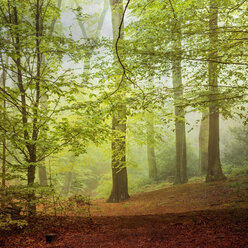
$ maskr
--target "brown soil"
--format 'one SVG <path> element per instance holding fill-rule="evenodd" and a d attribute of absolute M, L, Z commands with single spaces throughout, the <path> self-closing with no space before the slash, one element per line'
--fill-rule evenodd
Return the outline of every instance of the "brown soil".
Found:
<path fill-rule="evenodd" d="M 174 213 L 178 213 L 202 210 L 230 208 L 248 207 L 248 178 L 240 178 L 238 179 L 230 179 L 226 181 L 213 183 L 206 183 L 202 182 L 190 183 L 175 186 L 171 185 L 165 188 L 154 191 L 136 194 L 126 201 L 119 203 L 106 203 L 105 199 L 93 201 L 93 206 L 91 211 L 93 216 L 112 216 L 135 215 L 159 214 Z"/>
<path fill-rule="evenodd" d="M 10 232 L 2 232 L 0 239 L 0 247 L 32 248 L 45 247 L 75 248 L 86 247 L 111 247 L 145 247 L 149 248 L 164 247 L 189 247 L 193 248 L 200 247 L 220 247 L 243 248 L 248 247 L 248 179 L 246 178 L 237 180 L 235 179 L 223 182 L 207 184 L 203 183 L 189 183 L 185 185 L 173 186 L 150 192 L 141 193 L 134 195 L 128 200 L 124 202 L 116 204 L 105 203 L 105 200 L 99 200 L 93 201 L 93 205 L 91 209 L 92 217 L 44 217 L 31 220 L 29 228 L 21 232 L 15 228 Z M 55 241 L 50 244 L 46 243 L 44 235 L 50 232 L 56 233 L 57 237 Z"/>

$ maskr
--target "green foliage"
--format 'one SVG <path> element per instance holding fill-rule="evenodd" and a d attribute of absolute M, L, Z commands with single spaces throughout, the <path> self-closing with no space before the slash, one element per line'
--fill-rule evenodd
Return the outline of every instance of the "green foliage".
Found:
<path fill-rule="evenodd" d="M 29 223 L 25 220 L 21 219 L 17 220 L 12 218 L 11 214 L 4 213 L 0 213 L 0 229 L 3 230 L 11 230 L 11 226 L 12 228 L 13 226 L 19 228 L 17 229 L 21 229 L 27 226 L 28 224 Z"/>
<path fill-rule="evenodd" d="M 227 175 L 234 177 L 238 177 L 247 176 L 248 174 L 248 164 L 241 166 L 236 167 L 232 165 L 228 165 L 224 164 L 223 167 L 223 172 Z"/>
<path fill-rule="evenodd" d="M 156 190 L 167 187 L 172 184 L 165 181 L 155 181 L 155 180 L 144 177 L 136 177 L 132 176 L 130 177 L 129 178 L 129 183 L 130 193 L 133 194 L 143 192 L 155 191 Z"/>
<path fill-rule="evenodd" d="M 228 165 L 229 164 L 233 166 L 234 167 L 246 167 L 248 163 L 248 153 L 246 148 L 248 145 L 248 126 L 241 126 L 239 125 L 230 129 L 229 138 L 229 142 L 225 144 L 224 151 L 223 162 Z"/>
<path fill-rule="evenodd" d="M 25 228 L 28 224 L 28 204 L 35 204 L 37 208 L 36 213 L 38 216 L 45 215 L 64 216 L 71 215 L 77 215 L 90 217 L 90 210 L 91 206 L 90 197 L 86 195 L 78 194 L 73 195 L 70 197 L 63 197 L 55 191 L 53 187 L 42 187 L 38 185 L 33 186 L 35 187 L 19 186 L 12 186 L 5 189 L 1 191 L 1 203 L 0 214 L 1 218 L 0 223 L 0 229 L 9 229 L 14 226 L 21 228 Z M 30 193 L 34 193 L 35 196 L 30 203 L 28 196 Z"/>
<path fill-rule="evenodd" d="M 101 176 L 98 182 L 98 187 L 94 190 L 94 194 L 96 194 L 96 198 L 107 198 L 110 194 L 112 185 L 112 181 L 111 174 L 110 172 Z"/>
<path fill-rule="evenodd" d="M 164 180 L 168 177 L 173 176 L 175 176 L 176 157 L 175 146 L 175 138 L 172 136 L 168 136 L 168 140 L 164 141 L 164 146 L 161 146 L 157 153 L 157 162 L 159 169 L 159 179 Z M 188 176 L 191 177 L 196 176 L 198 173 L 198 158 L 195 150 L 191 144 L 189 138 L 187 141 L 187 162 Z"/>
<path fill-rule="evenodd" d="M 174 124 L 170 121 L 181 118 L 175 116 L 173 107 L 181 105 L 187 111 L 201 111 L 208 106 L 211 93 L 216 95 L 216 104 L 224 118 L 239 116 L 247 124 L 247 43 L 247 1 L 240 5 L 234 0 L 217 1 L 219 9 L 219 19 L 218 38 L 216 42 L 217 56 L 219 88 L 214 93 L 208 88 L 209 79 L 208 70 L 209 56 L 213 51 L 209 38 L 209 1 L 180 1 L 143 0 L 131 1 L 127 18 L 124 38 L 118 42 L 118 54 L 124 68 L 117 62 L 112 38 L 101 37 L 100 33 L 108 7 L 108 0 L 87 0 L 63 3 L 63 11 L 54 1 L 42 0 L 38 9 L 36 0 L 10 1 L 2 0 L 0 8 L 0 70 L 7 73 L 5 86 L 0 86 L 0 135 L 0 139 L 6 138 L 7 146 L 7 173 L 3 176 L 8 182 L 7 194 L 4 199 L 7 206 L 15 203 L 26 214 L 30 203 L 42 207 L 42 213 L 49 214 L 65 213 L 76 208 L 79 202 L 90 206 L 89 201 L 81 194 L 94 192 L 99 197 L 107 197 L 111 190 L 111 155 L 116 152 L 115 159 L 120 160 L 127 154 L 127 161 L 123 165 L 128 167 L 130 192 L 134 193 L 168 185 L 163 182 L 159 184 L 147 178 L 148 174 L 146 144 L 154 145 L 157 158 L 159 180 L 163 181 L 175 175 L 175 147 L 174 134 L 169 131 Z M 247 175 L 248 157 L 248 131 L 246 127 L 232 130 L 236 140 L 230 143 L 223 158 L 224 172 L 234 176 Z M 174 101 L 175 89 L 171 87 L 172 62 L 173 58 L 181 62 L 184 98 Z M 111 150 L 110 143 L 114 137 L 119 141 L 124 141 L 125 132 L 112 130 L 111 120 L 114 113 L 119 122 L 127 119 L 127 146 L 121 151 Z M 194 146 L 187 138 L 187 154 L 188 176 L 196 176 L 198 169 L 198 162 Z M 50 187 L 40 187 L 34 183 L 34 169 L 41 163 L 46 166 Z M 73 15 L 75 23 L 68 30 L 60 18 L 69 11 Z M 147 132 L 149 115 L 155 120 L 151 137 L 149 141 Z M 73 39 L 72 28 L 80 28 L 82 37 L 77 40 Z M 10 213 L 2 216 L 7 224 L 13 221 Z M 59 194 L 77 194 L 68 201 Z M 182 40 L 180 48 L 174 43 L 178 39 Z M 31 202 L 27 196 L 31 194 L 35 195 Z M 71 173 L 71 178 L 66 182 L 67 173 Z M 23 184 L 29 178 L 29 187 Z M 12 224 L 22 225 L 21 219 L 17 222 Z M 121 81 L 123 70 L 126 77 Z M 63 192 L 65 187 L 69 188 L 68 192 Z"/>

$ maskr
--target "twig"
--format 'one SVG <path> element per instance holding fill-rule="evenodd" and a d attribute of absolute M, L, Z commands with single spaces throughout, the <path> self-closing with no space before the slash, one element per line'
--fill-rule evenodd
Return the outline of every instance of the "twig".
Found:
<path fill-rule="evenodd" d="M 173 13 L 174 19 L 177 20 L 177 18 L 174 7 L 173 6 L 171 0 L 169 0 L 170 5 Z"/>

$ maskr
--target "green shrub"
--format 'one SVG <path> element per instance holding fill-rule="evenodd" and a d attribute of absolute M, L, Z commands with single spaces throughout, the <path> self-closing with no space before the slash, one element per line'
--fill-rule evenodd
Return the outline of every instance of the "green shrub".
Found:
<path fill-rule="evenodd" d="M 167 142 L 163 145 L 157 153 L 157 161 L 158 169 L 159 171 L 158 176 L 160 180 L 166 180 L 168 176 L 169 177 L 175 175 L 176 161 L 176 150 L 175 141 L 174 137 L 171 136 Z M 187 143 L 187 167 L 188 171 L 187 172 L 189 177 L 197 176 L 198 172 L 198 157 L 194 149 L 188 141 Z"/>
<path fill-rule="evenodd" d="M 238 176 L 248 176 L 248 163 L 244 163 L 244 165 L 242 166 L 234 166 L 229 164 L 225 165 L 224 163 L 223 167 L 223 170 L 224 174 L 231 176 L 237 177 Z"/>
<path fill-rule="evenodd" d="M 98 183 L 99 183 L 97 188 L 92 192 L 97 195 L 95 197 L 99 199 L 106 198 L 110 195 L 112 186 L 112 176 L 111 172 L 104 174 L 100 179 Z"/>

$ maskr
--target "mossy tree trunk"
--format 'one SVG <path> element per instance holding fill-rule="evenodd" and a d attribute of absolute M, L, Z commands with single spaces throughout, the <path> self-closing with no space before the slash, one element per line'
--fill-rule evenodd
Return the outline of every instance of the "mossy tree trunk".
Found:
<path fill-rule="evenodd" d="M 124 81 L 117 95 L 116 100 L 116 107 L 113 114 L 112 123 L 112 178 L 112 190 L 107 202 L 119 202 L 129 198 L 128 189 L 128 181 L 126 163 L 126 123 L 127 119 L 126 112 L 126 105 L 124 100 L 125 96 L 125 87 Z M 120 27 L 123 13 L 123 0 L 110 0 L 110 4 L 112 13 L 112 22 L 113 36 L 114 46 L 115 46 L 119 32 Z M 115 62 L 118 63 L 117 58 L 115 53 Z M 123 33 L 121 30 L 121 39 L 123 39 Z"/>
<path fill-rule="evenodd" d="M 7 131 L 3 130 L 2 141 L 2 187 L 5 188 L 6 186 L 6 132 Z M 8 56 L 6 56 L 5 66 L 4 64 L 3 66 L 2 76 L 1 78 L 2 84 L 2 88 L 5 92 L 7 76 L 7 71 L 6 67 L 8 66 Z M 6 101 L 4 97 L 2 104 L 3 109 L 2 118 L 4 124 L 5 126 L 6 116 Z M 2 63 L 4 63 L 2 55 L 1 57 Z"/>
<path fill-rule="evenodd" d="M 39 180 L 40 186 L 48 186 L 47 171 L 45 165 L 45 159 L 39 164 L 38 169 Z M 42 109 L 46 114 L 47 110 L 47 94 L 46 96 L 45 94 L 41 96 L 41 107 Z M 55 26 L 57 19 L 58 18 L 54 17 L 52 22 L 51 24 L 49 36 L 50 35 L 51 37 L 54 31 Z M 62 1 L 63 0 L 58 0 L 57 3 L 58 10 L 59 9 L 61 9 Z M 43 53 L 41 59 L 43 64 L 45 64 L 45 61 L 46 59 L 44 54 Z"/>
<path fill-rule="evenodd" d="M 67 171 L 65 174 L 65 178 L 64 183 L 62 190 L 62 194 L 65 196 L 67 196 L 69 194 L 72 180 L 72 173 L 71 171 Z"/>
<path fill-rule="evenodd" d="M 209 130 L 209 114 L 205 112 L 203 112 L 200 126 L 199 139 L 199 165 L 198 172 L 199 170 L 199 175 L 205 175 L 207 174 L 208 164 L 208 148 Z"/>
<path fill-rule="evenodd" d="M 209 31 L 210 29 L 209 38 L 210 47 L 209 56 L 208 72 L 209 74 L 209 88 L 210 92 L 209 99 L 209 133 L 208 156 L 208 169 L 206 178 L 206 182 L 216 181 L 218 180 L 222 180 L 226 177 L 223 174 L 220 159 L 219 134 L 219 109 L 217 97 L 218 89 L 218 66 L 216 62 L 218 50 L 217 46 L 218 38 L 218 5 L 216 0 L 210 0 Z"/>
<path fill-rule="evenodd" d="M 155 151 L 155 139 L 154 134 L 155 136 L 154 129 L 154 118 L 152 113 L 148 113 L 150 114 L 146 114 L 147 130 L 147 155 L 148 161 L 149 177 L 150 179 L 157 180 L 157 169 Z"/>
<path fill-rule="evenodd" d="M 174 52 L 172 56 L 172 77 L 174 92 L 175 116 L 176 117 L 175 124 L 176 146 L 176 171 L 174 184 L 179 184 L 188 182 L 187 173 L 187 164 L 186 143 L 185 120 L 185 113 L 183 105 L 182 107 L 183 91 L 182 77 L 181 62 L 181 30 L 180 25 L 177 20 L 174 20 L 174 27 L 172 33 L 172 37 Z"/>
<path fill-rule="evenodd" d="M 41 164 L 41 165 L 38 166 L 39 179 L 40 185 L 41 186 L 48 186 L 47 177 L 46 167 L 45 166 Z"/>

